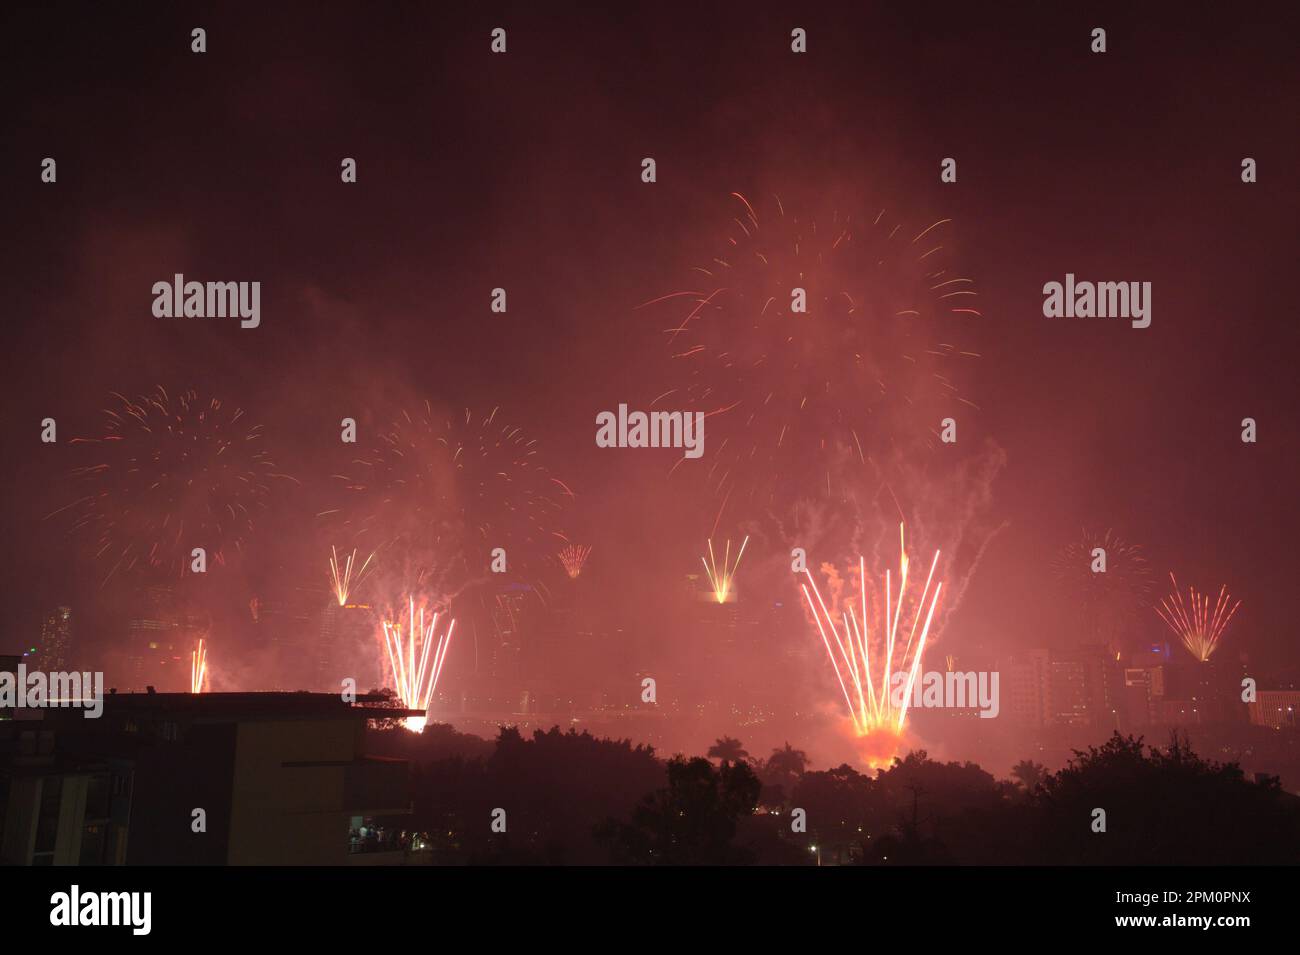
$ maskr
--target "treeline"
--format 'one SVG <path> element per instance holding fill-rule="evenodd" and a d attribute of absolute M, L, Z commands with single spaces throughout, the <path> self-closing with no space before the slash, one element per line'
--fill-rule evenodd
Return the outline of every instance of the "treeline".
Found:
<path fill-rule="evenodd" d="M 937 762 L 918 750 L 871 775 L 846 765 L 814 772 L 803 753 L 787 744 L 764 759 L 751 757 L 736 740 L 720 739 L 705 757 L 660 760 L 651 747 L 554 728 L 525 740 L 515 728 L 503 729 L 489 753 L 475 753 L 461 734 L 430 726 L 431 738 L 403 743 L 415 763 L 415 828 L 428 834 L 437 863 L 492 864 L 854 864 L 881 865 L 972 864 L 1126 865 L 1133 864 L 1293 864 L 1300 860 L 1300 799 L 1283 792 L 1276 778 L 1248 781 L 1237 764 L 1203 760 L 1177 735 L 1165 746 L 1146 746 L 1142 739 L 1114 734 L 1104 745 L 1080 751 L 1056 774 L 1025 760 L 1003 781 L 973 763 Z M 505 832 L 492 830 L 495 811 L 504 810 Z M 436 755 L 447 746 L 455 755 Z"/>

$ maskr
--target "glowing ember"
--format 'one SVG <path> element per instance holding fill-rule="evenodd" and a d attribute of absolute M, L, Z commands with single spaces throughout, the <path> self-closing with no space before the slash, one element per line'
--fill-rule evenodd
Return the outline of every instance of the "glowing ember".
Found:
<path fill-rule="evenodd" d="M 199 694 L 204 692 L 207 681 L 208 674 L 207 653 L 204 640 L 200 639 L 197 649 L 192 651 L 191 674 L 191 694 Z"/>
<path fill-rule="evenodd" d="M 1213 611 L 1209 610 L 1208 595 L 1199 594 L 1193 586 L 1188 588 L 1190 608 L 1184 603 L 1175 578 L 1171 571 L 1170 576 L 1174 589 L 1173 593 L 1163 599 L 1161 605 L 1155 608 L 1157 613 L 1180 638 L 1187 649 L 1199 662 L 1206 662 L 1215 651 L 1228 623 L 1240 605 L 1240 599 L 1228 611 L 1227 607 L 1230 597 L 1224 585 L 1221 589 Z"/>
<path fill-rule="evenodd" d="M 748 541 L 748 536 L 743 541 L 734 564 L 730 563 L 730 539 L 726 542 L 723 561 L 720 567 L 716 561 L 711 539 L 708 542 L 709 555 L 707 560 L 702 558 L 715 598 L 719 604 L 725 603 L 732 595 L 732 588 L 735 574 Z"/>
<path fill-rule="evenodd" d="M 558 553 L 560 561 L 570 579 L 578 578 L 587 559 L 592 549 L 590 546 L 569 544 Z"/>
<path fill-rule="evenodd" d="M 347 604 L 351 588 L 359 583 L 364 577 L 375 555 L 371 553 L 353 577 L 353 569 L 356 556 L 356 549 L 348 556 L 341 566 L 338 560 L 336 552 L 332 546 L 332 555 L 330 561 L 330 569 L 332 589 L 338 604 L 341 608 Z"/>
<path fill-rule="evenodd" d="M 455 622 L 451 621 L 445 634 L 434 640 L 439 614 L 434 612 L 426 624 L 426 611 L 422 606 L 417 613 L 412 596 L 408 602 L 409 620 L 405 632 L 400 622 L 385 619 L 382 624 L 386 647 L 397 694 L 407 709 L 427 710 L 429 702 L 436 688 L 450 643 Z M 412 732 L 423 732 L 428 717 L 409 717 L 404 722 L 405 727 Z"/>
<path fill-rule="evenodd" d="M 900 564 L 898 592 L 894 593 L 891 572 L 886 569 L 881 624 L 872 636 L 868 626 L 865 559 L 859 561 L 861 594 L 859 611 L 849 602 L 847 610 L 840 612 L 843 635 L 832 611 L 826 605 L 809 570 L 804 570 L 809 582 L 801 586 L 842 689 L 854 732 L 867 748 L 863 756 L 873 765 L 885 764 L 892 755 L 905 724 L 907 712 L 943 584 L 933 580 L 940 552 L 936 551 L 920 598 L 912 602 L 904 617 L 909 571 L 909 560 L 900 523 Z M 900 631 L 907 630 L 906 642 L 900 645 Z"/>

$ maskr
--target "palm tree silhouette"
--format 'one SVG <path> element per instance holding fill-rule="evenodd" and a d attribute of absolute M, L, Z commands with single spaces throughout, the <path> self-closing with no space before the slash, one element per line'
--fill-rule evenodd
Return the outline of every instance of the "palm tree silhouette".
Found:
<path fill-rule="evenodd" d="M 740 741 L 729 736 L 725 736 L 716 740 L 714 745 L 709 748 L 707 754 L 708 758 L 716 758 L 723 762 L 739 762 L 748 758 L 749 754 Z"/>

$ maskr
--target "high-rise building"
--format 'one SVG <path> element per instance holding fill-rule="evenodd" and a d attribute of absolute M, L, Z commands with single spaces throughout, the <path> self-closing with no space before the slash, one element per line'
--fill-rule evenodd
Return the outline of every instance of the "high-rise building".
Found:
<path fill-rule="evenodd" d="M 43 619 L 38 649 L 37 667 L 48 672 L 65 670 L 71 645 L 73 624 L 72 608 L 66 606 L 58 606 L 47 613 Z"/>
<path fill-rule="evenodd" d="M 1163 669 L 1158 666 L 1153 667 L 1131 666 L 1123 669 L 1122 710 L 1125 728 L 1143 727 L 1151 723 L 1153 705 L 1163 698 Z"/>
<path fill-rule="evenodd" d="M 315 645 L 319 637 L 319 626 L 309 604 L 319 596 L 293 592 L 289 594 L 255 598 L 250 607 L 259 651 L 270 661 L 272 685 L 262 688 L 295 691 L 310 689 L 316 682 L 318 675 L 318 662 Z"/>
<path fill-rule="evenodd" d="M 1006 703 L 1006 712 L 1011 719 L 1026 726 L 1041 727 L 1052 721 L 1051 690 L 1051 664 L 1049 651 L 1045 649 L 1033 649 L 1016 654 L 1008 659 L 1001 669 Z"/>
<path fill-rule="evenodd" d="M 1083 645 L 1072 649 L 1053 652 L 1050 656 L 1051 684 L 1049 692 L 1053 722 L 1059 725 L 1091 726 L 1112 729 L 1120 728 L 1120 690 L 1121 680 L 1119 667 L 1113 652 L 1106 645 Z"/>
<path fill-rule="evenodd" d="M 135 596 L 135 606 L 127 621 L 127 689 L 142 690 L 149 685 L 163 691 L 189 691 L 191 654 L 200 638 L 206 638 L 210 629 L 210 621 L 205 617 L 184 612 L 179 606 L 174 593 L 167 587 L 151 586 L 140 589 Z"/>
<path fill-rule="evenodd" d="M 312 684 L 302 688 L 326 692 L 337 692 L 346 678 L 354 679 L 362 691 L 383 686 L 382 651 L 379 646 L 378 619 L 370 605 L 357 603 L 340 606 L 332 598 L 321 613 L 319 640 L 309 647 L 309 655 L 304 661 L 313 671 L 303 675 Z"/>
<path fill-rule="evenodd" d="M 491 674 L 497 683 L 513 692 L 523 679 L 523 669 L 525 598 L 530 595 L 529 588 L 513 585 L 504 592 L 496 594 L 491 613 L 495 644 L 491 651 Z"/>

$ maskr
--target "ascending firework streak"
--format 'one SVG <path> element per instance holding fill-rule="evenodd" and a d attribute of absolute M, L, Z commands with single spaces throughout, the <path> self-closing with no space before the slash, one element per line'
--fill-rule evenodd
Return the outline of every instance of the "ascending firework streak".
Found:
<path fill-rule="evenodd" d="M 1226 584 L 1222 587 L 1212 613 L 1209 611 L 1208 596 L 1198 593 L 1194 587 L 1189 587 L 1190 610 L 1183 602 L 1175 577 L 1171 571 L 1170 576 L 1174 589 L 1173 594 L 1164 598 L 1160 606 L 1155 610 L 1171 629 L 1178 635 L 1189 652 L 1201 662 L 1206 662 L 1217 648 L 1220 639 L 1228 623 L 1240 605 L 1240 599 L 1225 613 L 1230 596 L 1226 590 Z"/>
<path fill-rule="evenodd" d="M 330 560 L 330 568 L 332 588 L 339 606 L 346 606 L 352 585 L 360 584 L 375 554 L 371 553 L 353 577 L 353 568 L 356 555 L 356 549 L 346 559 L 341 568 L 335 550 L 332 546 L 332 556 Z"/>
<path fill-rule="evenodd" d="M 383 631 L 397 694 L 408 709 L 427 710 L 429 701 L 437 685 L 451 639 L 455 621 L 451 621 L 445 634 L 437 639 L 435 648 L 434 636 L 439 614 L 435 612 L 426 625 L 425 609 L 421 607 L 417 613 L 413 597 L 409 599 L 409 624 L 404 634 L 401 623 L 383 620 Z M 403 724 L 407 729 L 417 733 L 423 731 L 427 717 L 408 717 Z"/>
<path fill-rule="evenodd" d="M 191 694 L 198 694 L 203 693 L 208 674 L 206 649 L 204 641 L 200 638 L 197 650 L 192 651 L 191 682 Z"/>
<path fill-rule="evenodd" d="M 708 542 L 709 555 L 707 560 L 702 558 L 715 598 L 719 604 L 725 603 L 730 595 L 736 571 L 742 557 L 748 538 L 747 536 L 742 543 L 737 556 L 735 564 L 731 564 L 729 559 L 730 543 L 729 538 L 725 544 L 724 559 L 720 570 L 715 559 L 711 539 Z"/>
<path fill-rule="evenodd" d="M 559 559 L 569 578 L 575 579 L 579 576 L 592 548 L 586 545 L 575 545 L 571 544 L 564 547 L 559 554 Z"/>
<path fill-rule="evenodd" d="M 909 561 L 900 524 L 900 572 L 898 594 L 893 593 L 891 574 L 887 569 L 884 584 L 883 626 L 877 631 L 875 642 L 877 677 L 873 680 L 870 635 L 867 625 L 866 576 L 864 559 L 860 557 L 861 608 L 860 617 L 851 604 L 846 612 L 841 614 L 844 633 L 842 638 L 833 615 L 821 597 L 811 573 L 805 568 L 808 581 L 803 590 L 840 683 L 857 735 L 864 736 L 881 729 L 897 734 L 903 729 L 908 707 L 943 582 L 936 583 L 932 597 L 929 593 L 940 553 L 936 550 L 923 591 L 911 614 L 912 619 L 905 646 L 899 646 L 900 625 L 908 581 Z M 906 673 L 906 684 L 900 700 L 894 691 L 896 667 L 899 675 Z M 928 596 L 931 600 L 917 641 L 917 629 Z"/>

